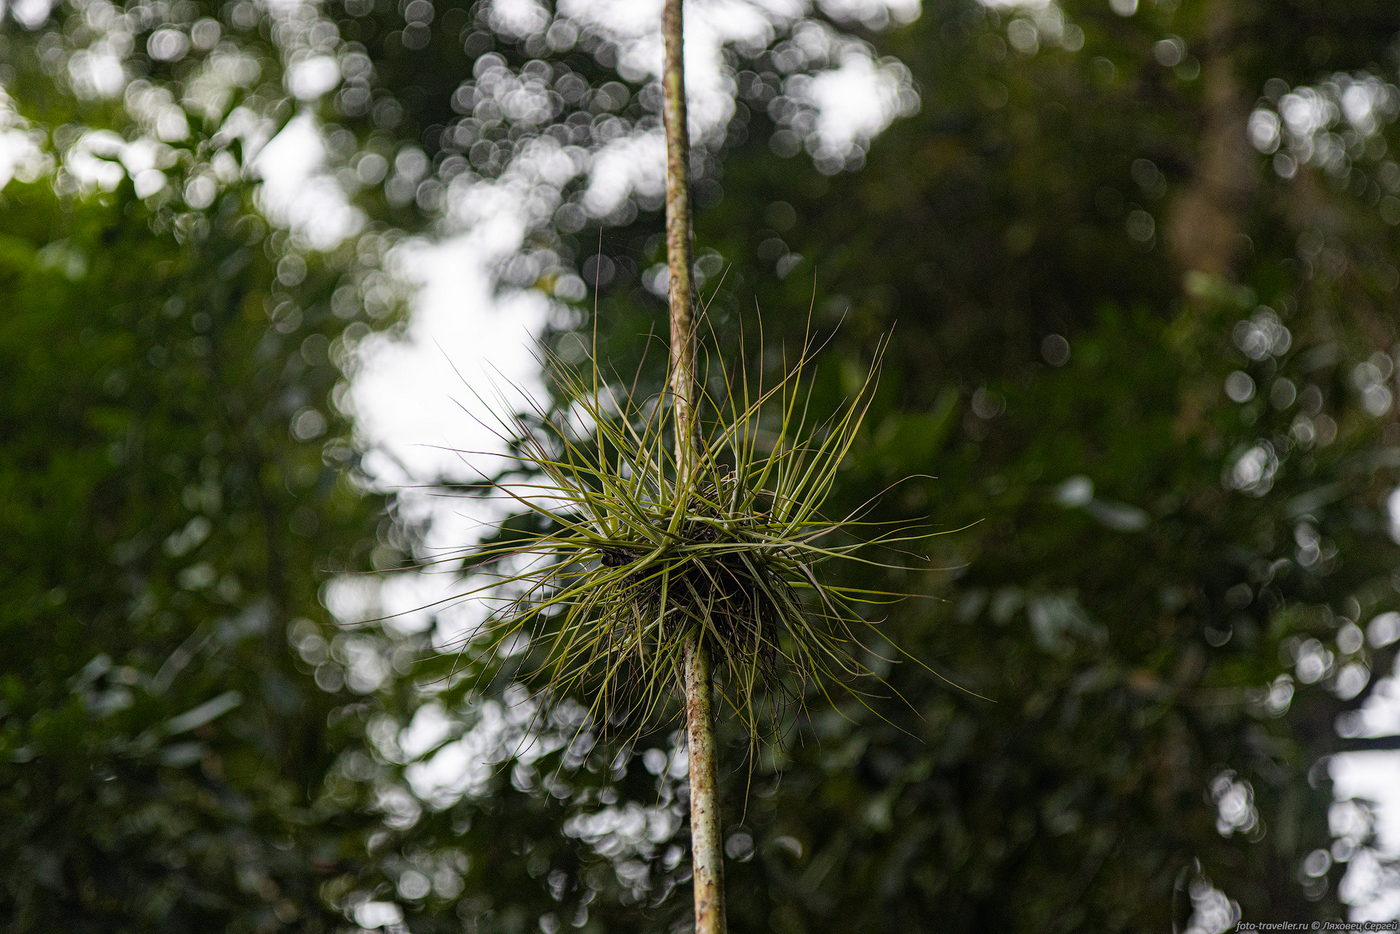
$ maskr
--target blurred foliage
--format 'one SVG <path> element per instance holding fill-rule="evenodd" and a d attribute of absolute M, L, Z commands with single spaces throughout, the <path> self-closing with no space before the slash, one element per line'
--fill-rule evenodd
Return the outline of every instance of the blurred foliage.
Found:
<path fill-rule="evenodd" d="M 1394 737 L 1363 738 L 1359 712 L 1394 668 L 1397 552 L 1387 506 L 1400 464 L 1395 402 L 1400 185 L 1396 43 L 1400 11 L 1392 2 L 1081 0 L 1014 8 L 954 0 L 909 21 L 898 4 L 692 6 L 721 68 L 718 92 L 697 113 L 698 269 L 718 341 L 776 369 L 811 321 L 832 340 L 813 381 L 814 406 L 836 409 L 882 333 L 895 333 L 884 379 L 832 514 L 909 474 L 935 474 L 883 497 L 879 516 L 966 529 L 930 542 L 932 570 L 888 583 L 933 594 L 891 613 L 891 637 L 992 705 L 901 664 L 883 673 L 911 704 L 814 713 L 753 764 L 734 730 L 728 788 L 731 915 L 737 929 L 1023 931 L 1224 930 L 1233 898 L 1249 921 L 1338 917 L 1347 866 L 1380 861 L 1368 803 L 1334 804 L 1327 757 L 1351 747 L 1396 748 Z M 386 563 L 413 530 L 376 530 L 377 503 L 346 484 L 358 468 L 332 389 L 356 337 L 390 318 L 378 265 L 395 240 L 382 225 L 452 230 L 518 210 L 524 233 L 498 281 L 576 303 L 549 340 L 568 358 L 597 292 L 599 342 L 619 372 L 632 373 L 661 315 L 659 189 L 639 166 L 659 152 L 645 36 L 607 5 L 344 1 L 310 6 L 87 1 L 11 5 L 0 28 L 0 75 L 18 132 L 40 153 L 0 195 L 0 286 L 13 313 L 0 326 L 3 411 L 8 577 L 0 722 L 0 859 L 14 867 L 0 893 L 19 930 L 330 929 L 356 925 L 424 931 L 684 930 L 683 767 L 670 734 L 618 750 L 596 743 L 578 705 L 540 705 L 422 633 L 324 631 L 316 590 L 331 571 Z M 329 173 L 358 211 L 346 239 L 267 225 L 246 186 L 250 155 L 298 114 L 318 121 Z M 868 132 L 835 140 L 819 118 L 814 81 L 853 62 L 886 80 Z"/>
<path fill-rule="evenodd" d="M 340 258 L 291 254 L 250 208 L 248 187 L 231 187 L 197 216 L 148 209 L 125 182 L 103 199 L 59 197 L 47 183 L 9 185 L 0 196 L 0 289 L 7 305 L 0 332 L 3 528 L 6 553 L 0 628 L 8 647 L 0 664 L 0 914 L 13 931 L 186 931 L 205 925 L 228 931 L 335 930 L 342 914 L 324 894 L 360 868 L 367 834 L 381 823 L 368 785 L 343 768 L 347 756 L 364 747 L 365 686 L 352 692 L 325 648 L 336 641 L 317 596 L 329 572 L 363 567 L 384 507 L 355 481 L 358 460 L 331 397 L 348 337 L 369 326 L 333 313 L 332 290 L 346 275 Z M 279 282 L 277 264 L 297 259 L 296 292 Z"/>

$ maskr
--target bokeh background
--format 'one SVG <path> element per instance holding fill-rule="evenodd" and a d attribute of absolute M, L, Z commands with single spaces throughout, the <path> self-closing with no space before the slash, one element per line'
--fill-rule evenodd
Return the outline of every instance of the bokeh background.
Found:
<path fill-rule="evenodd" d="M 832 410 L 859 384 L 881 335 L 894 334 L 877 400 L 831 505 L 838 514 L 910 475 L 879 501 L 878 517 L 929 522 L 928 561 L 880 584 L 930 595 L 890 609 L 882 631 L 968 692 L 903 663 L 882 672 L 907 702 L 816 704 L 752 760 L 737 729 L 722 728 L 731 919 L 736 931 L 1224 932 L 1238 922 L 1400 918 L 1400 690 L 1393 674 L 1400 635 L 1400 253 L 1400 7 L 1391 0 L 692 0 L 687 9 L 698 267 L 717 355 L 776 373 L 810 330 L 828 341 L 810 383 L 816 408 Z M 658 2 L 535 0 L 5 0 L 0 18 L 0 927 L 14 932 L 687 931 L 683 748 L 668 728 L 621 747 L 600 741 L 577 703 L 542 708 L 471 640 L 490 607 L 467 599 L 473 542 L 515 533 L 521 520 L 449 486 L 499 469 L 508 446 L 480 426 L 480 397 L 571 404 L 538 363 L 540 346 L 576 362 L 595 335 L 606 369 L 658 386 L 663 309 Z"/>

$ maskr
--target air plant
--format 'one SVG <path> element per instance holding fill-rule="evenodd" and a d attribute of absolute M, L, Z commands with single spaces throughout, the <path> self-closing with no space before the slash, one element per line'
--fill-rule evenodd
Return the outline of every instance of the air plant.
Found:
<path fill-rule="evenodd" d="M 856 441 L 871 401 L 882 345 L 867 379 L 840 410 L 822 419 L 814 414 L 802 379 L 813 363 L 810 346 L 772 385 L 751 387 L 743 372 L 722 372 L 698 394 L 692 464 L 681 471 L 666 396 L 645 396 L 603 378 L 596 360 L 585 370 L 549 353 L 542 361 L 571 405 L 553 410 L 532 401 L 528 413 L 500 417 L 492 430 L 509 443 L 516 469 L 503 479 L 473 486 L 535 518 L 530 527 L 477 551 L 471 562 L 492 576 L 463 596 L 504 598 L 474 640 L 487 651 L 526 644 L 535 649 L 522 681 L 547 687 L 551 695 L 588 698 L 592 722 L 635 732 L 676 716 L 687 642 L 696 640 L 713 661 L 717 699 L 757 741 L 778 731 L 784 710 L 814 689 L 831 701 L 833 685 L 865 695 L 854 687 L 861 676 L 873 676 L 869 636 L 877 626 L 862 607 L 898 599 L 900 595 L 836 584 L 835 564 L 895 566 L 868 556 L 872 545 L 895 546 L 928 533 L 910 526 L 867 521 L 862 510 L 832 519 L 821 512 L 843 461 Z"/>
<path fill-rule="evenodd" d="M 888 646 L 870 609 L 905 596 L 848 585 L 842 564 L 858 572 L 907 566 L 903 545 L 930 536 L 928 528 L 868 519 L 878 495 L 853 512 L 830 518 L 823 512 L 844 461 L 860 438 L 878 378 L 882 341 L 866 378 L 834 413 L 815 413 L 808 379 L 818 349 L 809 345 L 769 384 L 750 374 L 743 355 L 733 369 L 700 357 L 689 433 L 679 440 L 672 391 L 648 395 L 606 374 L 595 353 L 581 366 L 543 349 L 541 362 L 563 404 L 551 407 L 531 400 L 523 412 L 497 416 L 492 430 L 508 445 L 508 469 L 473 487 L 475 494 L 502 500 L 517 516 L 506 533 L 475 551 L 470 564 L 487 578 L 459 597 L 495 601 L 495 607 L 470 642 L 473 654 L 510 662 L 508 676 L 538 690 L 545 702 L 580 698 L 589 711 L 585 722 L 624 742 L 678 717 L 685 722 L 691 772 L 692 845 L 698 934 L 725 931 L 714 726 L 715 708 L 746 727 L 752 765 L 760 741 L 780 737 L 786 712 L 817 696 L 834 704 L 840 692 L 869 707 L 868 681 L 884 684 L 873 662 L 889 662 L 872 645 Z M 507 412 L 504 400 L 477 399 L 488 412 Z"/>

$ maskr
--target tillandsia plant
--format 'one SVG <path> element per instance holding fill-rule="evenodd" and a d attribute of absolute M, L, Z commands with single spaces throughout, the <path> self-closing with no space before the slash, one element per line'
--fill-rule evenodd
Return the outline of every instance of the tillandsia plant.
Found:
<path fill-rule="evenodd" d="M 587 724 L 623 746 L 645 731 L 681 719 L 686 725 L 692 769 L 701 754 L 715 767 L 713 733 L 696 738 L 697 724 L 712 731 L 714 712 L 697 719 L 694 659 L 704 658 L 704 702 L 739 722 L 749 734 L 751 765 L 761 742 L 780 739 L 788 713 L 815 698 L 834 704 L 843 695 L 869 706 L 891 643 L 880 631 L 877 608 L 906 596 L 843 584 L 876 567 L 906 568 L 912 561 L 905 548 L 934 534 L 924 526 L 869 520 L 877 496 L 853 512 L 830 518 L 823 513 L 846 456 L 859 441 L 878 378 L 883 341 L 865 378 L 835 413 L 814 412 L 809 380 L 818 348 L 808 346 L 769 384 L 749 372 L 743 354 L 732 368 L 703 353 L 698 360 L 691 428 L 680 458 L 672 393 L 645 395 L 606 372 L 594 353 L 585 364 L 570 364 L 557 353 L 540 352 L 562 404 L 551 407 L 531 401 L 524 412 L 497 416 L 492 428 L 509 446 L 507 468 L 497 479 L 469 486 L 526 519 L 472 555 L 471 566 L 487 578 L 459 597 L 495 600 L 497 605 L 471 640 L 470 651 L 508 663 L 500 673 L 537 690 L 544 703 L 583 698 Z M 715 847 L 703 883 L 720 890 L 696 898 L 696 910 L 713 916 L 696 931 L 723 931 L 722 867 Z M 714 816 L 708 833 L 692 826 L 692 850 L 698 863 L 703 840 L 720 837 L 715 788 L 698 788 L 692 773 L 690 799 Z M 491 412 L 507 412 L 503 402 L 481 402 Z"/>
<path fill-rule="evenodd" d="M 503 417 L 492 429 L 510 444 L 515 477 L 472 486 L 535 517 L 532 528 L 476 551 L 471 562 L 492 577 L 463 596 L 505 599 L 473 640 L 478 648 L 519 647 L 523 642 L 536 649 L 521 680 L 546 687 L 553 696 L 589 697 L 591 721 L 629 735 L 676 716 L 687 642 L 697 640 L 713 661 L 717 700 L 745 726 L 752 742 L 777 735 L 784 710 L 814 691 L 832 701 L 833 685 L 850 689 L 861 676 L 875 676 L 870 637 L 878 628 L 861 605 L 889 603 L 902 595 L 836 584 L 828 566 L 841 562 L 895 567 L 869 556 L 874 545 L 896 548 L 929 532 L 912 526 L 868 521 L 860 511 L 831 520 L 821 513 L 843 460 L 858 437 L 877 380 L 880 348 L 868 378 L 839 411 L 818 420 L 801 385 L 813 359 L 808 349 L 773 385 L 750 387 L 743 367 L 700 382 L 693 463 L 683 472 L 676 459 L 673 421 L 664 395 L 644 397 L 603 377 L 596 361 L 585 370 L 548 353 L 543 361 L 569 405 L 553 411 L 535 403 L 531 412 Z"/>

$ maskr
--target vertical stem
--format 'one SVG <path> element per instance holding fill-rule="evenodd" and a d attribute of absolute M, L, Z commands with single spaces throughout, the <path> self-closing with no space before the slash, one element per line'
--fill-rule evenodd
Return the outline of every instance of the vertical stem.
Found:
<path fill-rule="evenodd" d="M 663 76 L 663 113 L 667 146 L 666 223 L 669 278 L 670 357 L 669 380 L 675 423 L 676 483 L 682 490 L 689 485 L 697 454 L 696 404 L 698 396 L 696 372 L 697 355 L 692 300 L 690 209 L 687 183 L 689 150 L 683 59 L 682 0 L 665 0 L 662 26 L 665 50 Z M 698 632 L 691 633 L 684 647 L 684 658 L 695 923 L 696 934 L 724 934 L 726 926 L 713 711 L 713 690 L 710 655 Z"/>
<path fill-rule="evenodd" d="M 666 227 L 669 280 L 668 291 L 670 326 L 670 384 L 675 422 L 678 483 L 686 485 L 695 459 L 696 350 L 692 300 L 691 225 L 688 180 L 689 146 L 682 43 L 682 0 L 666 0 L 663 16 L 665 59 L 663 74 L 663 111 L 667 155 L 666 178 Z"/>
<path fill-rule="evenodd" d="M 718 797 L 717 768 L 714 732 L 710 653 L 695 635 L 685 645 L 684 665 L 689 763 L 690 812 L 695 922 L 695 934 L 724 934 L 727 925 L 724 894 L 724 873 Z"/>

